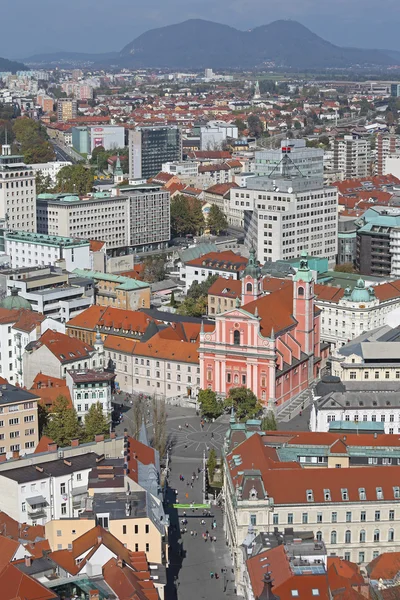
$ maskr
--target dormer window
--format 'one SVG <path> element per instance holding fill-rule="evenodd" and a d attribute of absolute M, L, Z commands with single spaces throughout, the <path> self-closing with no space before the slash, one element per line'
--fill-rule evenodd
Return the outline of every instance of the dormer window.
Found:
<path fill-rule="evenodd" d="M 329 489 L 324 489 L 324 500 L 327 501 L 331 501 L 331 494 Z"/>
<path fill-rule="evenodd" d="M 377 499 L 379 500 L 383 500 L 383 491 L 381 487 L 377 487 L 376 489 Z"/>
<path fill-rule="evenodd" d="M 313 492 L 312 490 L 307 490 L 306 493 L 307 498 L 307 502 L 312 502 L 314 501 Z"/>
<path fill-rule="evenodd" d="M 394 497 L 395 499 L 399 499 L 400 497 L 400 487 L 396 486 L 394 488 L 393 486 Z"/>
<path fill-rule="evenodd" d="M 253 487 L 250 491 L 249 498 L 252 500 L 254 500 L 258 498 L 258 494 L 257 490 Z"/>
<path fill-rule="evenodd" d="M 365 501 L 366 499 L 366 493 L 365 488 L 359 488 L 359 498 L 360 500 Z"/>
<path fill-rule="evenodd" d="M 347 501 L 349 499 L 348 492 L 347 488 L 342 488 L 341 491 L 342 499 L 343 501 Z"/>

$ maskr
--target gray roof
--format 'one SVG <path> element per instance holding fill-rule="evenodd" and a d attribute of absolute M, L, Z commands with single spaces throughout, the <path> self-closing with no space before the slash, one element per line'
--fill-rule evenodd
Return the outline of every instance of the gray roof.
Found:
<path fill-rule="evenodd" d="M 323 410 L 330 411 L 344 409 L 359 409 L 376 408 L 390 410 L 400 408 L 400 382 L 390 382 L 392 390 L 387 388 L 386 384 L 370 382 L 370 389 L 365 389 L 354 390 L 348 389 L 344 392 L 332 392 L 316 401 L 316 407 L 318 411 Z M 363 386 L 362 382 L 357 382 L 361 389 Z M 378 384 L 380 389 L 376 390 Z"/>
<path fill-rule="evenodd" d="M 200 257 L 211 252 L 216 252 L 218 249 L 216 245 L 212 243 L 201 243 L 191 248 L 188 248 L 179 252 L 179 257 L 182 262 L 185 263 L 189 261 Z"/>
<path fill-rule="evenodd" d="M 27 401 L 38 400 L 38 396 L 26 390 L 19 387 L 14 386 L 8 383 L 0 384 L 0 404 L 7 404 L 15 402 L 22 402 Z"/>
<path fill-rule="evenodd" d="M 93 468 L 96 464 L 97 454 L 91 452 L 86 454 L 79 455 L 65 459 L 57 459 L 53 461 L 45 462 L 41 465 L 40 463 L 35 465 L 17 467 L 9 470 L 1 471 L 0 475 L 13 480 L 19 483 L 25 483 L 45 479 L 52 476 L 57 477 L 70 474 L 70 473 Z"/>
<path fill-rule="evenodd" d="M 395 340 L 398 336 L 400 339 L 400 328 L 392 329 L 389 325 L 384 325 L 373 330 L 364 332 L 340 348 L 339 354 L 343 356 L 349 356 L 352 354 L 356 354 L 362 357 L 362 345 L 365 341 L 369 343 L 378 341 L 388 341 Z"/>
<path fill-rule="evenodd" d="M 175 281 L 171 279 L 167 279 L 162 281 L 156 282 L 151 284 L 150 287 L 152 293 L 158 292 L 171 289 L 176 290 L 174 289 L 182 288 L 182 285 L 180 285 Z"/>
<path fill-rule="evenodd" d="M 141 311 L 152 317 L 157 320 L 161 321 L 165 323 L 171 323 L 175 322 L 182 323 L 201 323 L 202 319 L 200 318 L 181 315 L 174 313 L 166 312 L 155 309 L 150 309 L 142 308 Z M 214 324 L 214 321 L 209 320 L 205 319 L 207 320 L 203 320 L 204 324 Z"/>

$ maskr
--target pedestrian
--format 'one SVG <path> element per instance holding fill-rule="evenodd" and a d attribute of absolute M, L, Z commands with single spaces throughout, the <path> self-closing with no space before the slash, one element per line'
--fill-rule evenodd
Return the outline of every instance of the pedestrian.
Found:
<path fill-rule="evenodd" d="M 219 577 L 219 576 L 216 572 L 215 574 L 215 579 L 218 579 Z"/>
<path fill-rule="evenodd" d="M 190 534 L 193 538 L 193 530 L 192 531 L 191 529 Z"/>
<path fill-rule="evenodd" d="M 183 516 L 186 517 L 186 513 L 187 512 L 183 511 Z"/>
<path fill-rule="evenodd" d="M 216 536 L 215 535 L 213 539 L 215 543 L 217 540 Z"/>
<path fill-rule="evenodd" d="M 188 423 L 185 423 L 185 427 L 188 428 L 189 427 Z"/>
<path fill-rule="evenodd" d="M 214 438 L 214 435 L 212 431 L 211 436 L 211 438 Z"/>
<path fill-rule="evenodd" d="M 180 431 L 182 429 L 181 425 L 179 425 L 178 428 Z"/>
<path fill-rule="evenodd" d="M 210 578 L 213 579 L 214 577 L 214 572 L 210 572 Z"/>

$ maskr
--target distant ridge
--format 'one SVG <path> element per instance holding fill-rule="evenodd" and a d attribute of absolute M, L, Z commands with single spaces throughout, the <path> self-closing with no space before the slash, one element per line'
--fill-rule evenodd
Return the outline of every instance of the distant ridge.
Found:
<path fill-rule="evenodd" d="M 33 55 L 23 60 L 29 65 L 57 65 L 72 66 L 79 63 L 80 64 L 88 63 L 93 64 L 111 60 L 114 58 L 119 56 L 119 52 L 111 52 L 99 54 L 91 53 L 83 53 L 75 52 L 60 51 L 52 53 L 44 53 Z"/>
<path fill-rule="evenodd" d="M 11 72 L 14 74 L 18 71 L 20 71 L 27 70 L 27 66 L 21 62 L 14 61 L 3 58 L 0 58 L 0 72 Z"/>

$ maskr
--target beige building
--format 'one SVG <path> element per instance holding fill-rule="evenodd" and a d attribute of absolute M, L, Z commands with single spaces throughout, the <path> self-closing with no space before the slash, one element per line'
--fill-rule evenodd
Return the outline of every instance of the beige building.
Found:
<path fill-rule="evenodd" d="M 73 99 L 65 98 L 60 98 L 57 102 L 57 118 L 58 122 L 66 122 L 76 118 L 77 116 L 77 101 Z"/>
<path fill-rule="evenodd" d="M 83 269 L 75 269 L 73 273 L 80 277 L 86 277 L 94 281 L 96 286 L 96 304 L 101 306 L 118 308 L 126 310 L 137 310 L 141 308 L 150 308 L 150 299 L 151 293 L 149 284 L 132 278 L 101 272 L 92 271 Z"/>
<path fill-rule="evenodd" d="M 27 166 L 23 161 L 23 156 L 17 155 L 11 155 L 11 146 L 3 144 L 0 159 L 0 220 L 7 219 L 7 228 L 11 230 L 24 230 L 28 232 L 36 232 L 36 185 L 35 174 L 31 167 Z"/>
<path fill-rule="evenodd" d="M 38 410 L 37 403 L 39 398 L 32 393 L 18 387 L 11 385 L 2 379 L 0 385 L 0 454 L 8 458 L 15 456 L 33 453 L 39 441 Z"/>

